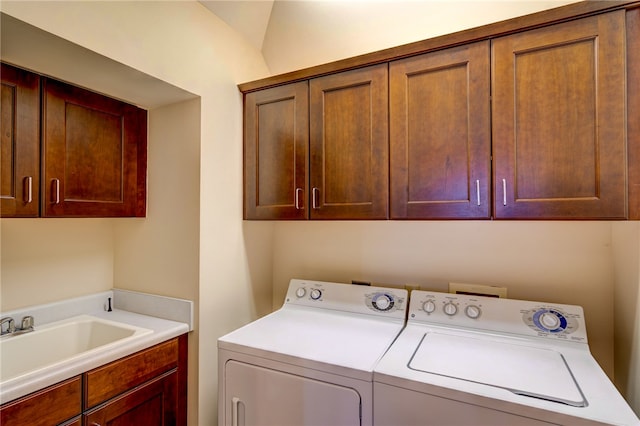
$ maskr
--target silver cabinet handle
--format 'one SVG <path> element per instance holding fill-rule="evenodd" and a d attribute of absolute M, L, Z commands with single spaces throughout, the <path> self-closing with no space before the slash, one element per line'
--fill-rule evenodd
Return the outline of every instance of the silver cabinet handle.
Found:
<path fill-rule="evenodd" d="M 24 194 L 25 192 L 24 200 L 27 204 L 32 202 L 33 200 L 33 180 L 32 176 L 28 176 L 24 178 Z"/>
<path fill-rule="evenodd" d="M 60 180 L 56 178 L 55 177 L 52 181 L 53 185 L 53 199 L 52 204 L 59 204 L 60 202 Z"/>
<path fill-rule="evenodd" d="M 296 188 L 295 191 L 295 208 L 298 210 L 304 209 L 304 206 L 301 207 L 300 200 L 300 195 L 302 192 L 303 191 L 302 188 Z"/>
<path fill-rule="evenodd" d="M 476 189 L 477 201 L 477 205 L 479 206 L 481 205 L 480 188 L 480 181 L 478 180 L 476 180 Z"/>
<path fill-rule="evenodd" d="M 503 205 L 506 206 L 507 204 L 507 188 L 506 179 L 502 179 L 503 193 Z"/>
<path fill-rule="evenodd" d="M 239 405 L 241 401 L 238 397 L 233 397 L 232 400 L 232 426 L 239 426 L 239 417 L 238 419 L 239 411 Z"/>
<path fill-rule="evenodd" d="M 317 187 L 313 187 L 312 192 L 312 208 L 314 209 L 318 209 L 317 196 L 319 192 L 319 190 Z"/>

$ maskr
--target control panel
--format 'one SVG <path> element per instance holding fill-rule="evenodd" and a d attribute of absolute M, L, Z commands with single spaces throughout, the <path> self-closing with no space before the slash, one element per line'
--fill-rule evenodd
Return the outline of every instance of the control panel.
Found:
<path fill-rule="evenodd" d="M 285 301 L 285 305 L 289 304 L 336 310 L 347 312 L 377 315 L 404 319 L 407 308 L 408 294 L 407 290 L 403 289 L 369 286 L 365 286 L 337 283 L 306 280 L 291 279 Z"/>
<path fill-rule="evenodd" d="M 587 338 L 583 310 L 579 305 L 551 304 L 520 300 L 424 291 L 416 290 L 412 292 L 408 318 L 409 322 L 432 323 L 446 326 L 533 336 L 586 343 Z"/>

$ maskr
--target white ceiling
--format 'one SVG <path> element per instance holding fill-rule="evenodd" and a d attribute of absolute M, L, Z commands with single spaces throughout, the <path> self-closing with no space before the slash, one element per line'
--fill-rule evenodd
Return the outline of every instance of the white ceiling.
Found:
<path fill-rule="evenodd" d="M 200 0 L 199 2 L 225 22 L 245 37 L 249 43 L 259 50 L 261 50 L 268 25 L 274 1 L 275 0 Z"/>

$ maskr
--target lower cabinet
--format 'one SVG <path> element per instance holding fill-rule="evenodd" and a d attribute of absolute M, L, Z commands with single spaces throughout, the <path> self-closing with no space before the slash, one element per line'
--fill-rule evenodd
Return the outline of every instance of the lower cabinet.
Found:
<path fill-rule="evenodd" d="M 187 334 L 180 336 L 108 364 L 3 405 L 0 409 L 0 425 L 5 426 L 48 426 L 59 425 L 70 426 L 143 425 L 186 425 L 187 421 L 186 395 L 187 389 Z"/>
<path fill-rule="evenodd" d="M 173 371 L 143 385 L 113 399 L 84 415 L 84 424 L 88 426 L 119 425 L 178 425 L 177 397 L 178 377 L 177 372 Z"/>

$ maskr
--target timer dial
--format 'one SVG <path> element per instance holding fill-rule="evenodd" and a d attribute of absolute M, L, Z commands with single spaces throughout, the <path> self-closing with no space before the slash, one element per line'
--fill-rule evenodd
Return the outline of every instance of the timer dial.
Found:
<path fill-rule="evenodd" d="M 394 300 L 392 295 L 385 293 L 377 293 L 372 299 L 372 304 L 375 309 L 381 311 L 387 311 L 392 309 L 394 305 Z"/>
<path fill-rule="evenodd" d="M 533 325 L 539 330 L 550 333 L 561 333 L 565 331 L 569 323 L 563 312 L 552 308 L 542 308 L 533 313 L 532 319 Z"/>
<path fill-rule="evenodd" d="M 310 295 L 311 299 L 316 300 L 320 299 L 322 295 L 322 291 L 319 289 L 312 289 L 310 293 Z"/>

